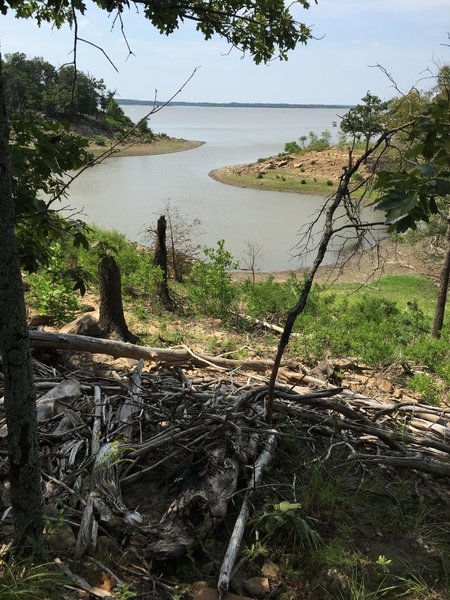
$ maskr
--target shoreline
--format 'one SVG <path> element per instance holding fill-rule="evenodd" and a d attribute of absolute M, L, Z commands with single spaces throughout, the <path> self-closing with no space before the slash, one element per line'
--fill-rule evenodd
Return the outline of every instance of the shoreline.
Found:
<path fill-rule="evenodd" d="M 180 138 L 168 138 L 163 138 L 147 143 L 136 142 L 136 143 L 131 142 L 127 145 L 121 145 L 114 149 L 109 157 L 114 157 L 151 156 L 165 154 L 180 152 L 191 150 L 201 146 L 206 142 L 194 140 L 188 140 Z M 108 150 L 108 145 L 105 146 L 93 145 L 89 147 L 89 151 L 96 157 L 104 153 Z"/>

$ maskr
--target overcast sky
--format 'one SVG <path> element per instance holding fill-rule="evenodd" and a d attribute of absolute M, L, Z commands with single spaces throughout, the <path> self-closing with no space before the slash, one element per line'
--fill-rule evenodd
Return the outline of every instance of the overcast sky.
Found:
<path fill-rule="evenodd" d="M 274 61 L 267 65 L 255 66 L 249 56 L 244 57 L 237 51 L 229 52 L 226 42 L 218 38 L 206 42 L 189 22 L 170 37 L 161 36 L 134 8 L 123 16 L 126 34 L 134 56 L 127 57 L 127 48 L 118 26 L 112 28 L 112 19 L 87 1 L 87 12 L 79 21 L 79 35 L 104 49 L 120 71 L 118 75 L 101 52 L 89 45 L 80 43 L 78 51 L 78 67 L 98 78 L 103 78 L 108 89 L 117 91 L 119 98 L 153 99 L 156 90 L 159 99 L 164 100 L 179 88 L 196 67 L 201 67 L 177 99 L 182 101 L 315 103 L 320 104 L 355 104 L 369 90 L 385 99 L 395 94 L 392 85 L 382 72 L 370 65 L 381 64 L 392 76 L 400 88 L 406 91 L 420 80 L 419 87 L 426 88 L 429 84 L 427 69 L 436 70 L 436 66 L 450 61 L 450 47 L 446 47 L 450 25 L 450 0 L 320 0 L 317 6 L 312 0 L 310 10 L 301 11 L 302 20 L 313 28 L 316 39 L 292 52 L 288 61 Z M 0 16 L 0 41 L 2 54 L 21 51 L 29 57 L 41 56 L 57 66 L 71 60 L 72 34 L 69 29 L 53 30 L 48 26 L 39 27 L 31 21 L 19 20 L 9 16 Z"/>

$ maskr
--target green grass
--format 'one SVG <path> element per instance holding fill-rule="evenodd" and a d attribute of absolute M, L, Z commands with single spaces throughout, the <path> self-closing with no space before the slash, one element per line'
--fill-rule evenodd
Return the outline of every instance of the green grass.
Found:
<path fill-rule="evenodd" d="M 286 584 L 289 597 L 300 597 L 315 600 L 326 598 L 363 600 L 379 598 L 417 600 L 421 598 L 443 599 L 448 597 L 448 574 L 450 566 L 449 525 L 441 520 L 447 503 L 433 497 L 433 482 L 429 482 L 426 495 L 421 492 L 415 472 L 395 472 L 377 467 L 367 471 L 355 464 L 346 464 L 346 450 L 336 448 L 327 461 L 317 460 L 318 456 L 328 448 L 328 443 L 317 438 L 310 445 L 298 439 L 298 430 L 294 428 L 281 437 L 276 459 L 268 471 L 267 478 L 278 492 L 270 497 L 260 497 L 246 538 L 247 550 L 243 555 L 252 559 L 252 568 L 267 561 L 267 556 L 277 565 Z M 257 544 L 259 553 L 251 552 Z M 306 543 L 313 540 L 321 543 Z"/>
<path fill-rule="evenodd" d="M 437 294 L 437 289 L 430 280 L 422 276 L 404 275 L 388 275 L 381 278 L 377 281 L 362 285 L 358 283 L 343 283 L 335 282 L 329 289 L 329 293 L 335 295 L 337 299 L 347 298 L 350 303 L 357 297 L 376 298 L 385 298 L 395 303 L 401 308 L 406 308 L 409 303 L 416 302 L 425 315 L 432 317 L 434 310 Z"/>
<path fill-rule="evenodd" d="M 255 176 L 255 174 L 242 174 L 226 172 L 225 173 L 218 170 L 213 173 L 213 178 L 220 182 L 228 185 L 272 191 L 290 192 L 303 194 L 324 195 L 328 196 L 336 190 L 339 182 L 328 179 L 306 177 L 302 172 L 296 175 L 283 173 L 281 177 L 274 172 L 269 172 L 261 177 Z M 360 198 L 363 194 L 363 187 L 353 193 L 354 198 Z M 372 200 L 372 195 L 366 192 L 365 197 Z"/>

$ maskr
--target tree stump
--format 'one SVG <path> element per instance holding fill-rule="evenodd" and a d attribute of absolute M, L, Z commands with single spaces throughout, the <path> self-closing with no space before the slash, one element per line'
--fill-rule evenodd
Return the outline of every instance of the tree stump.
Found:
<path fill-rule="evenodd" d="M 121 277 L 119 268 L 113 256 L 106 255 L 100 260 L 99 267 L 99 290 L 100 298 L 99 325 L 103 333 L 107 336 L 129 342 L 136 342 L 138 338 L 130 332 L 125 321 L 122 298 L 121 285 Z"/>
<path fill-rule="evenodd" d="M 157 233 L 154 256 L 154 265 L 160 267 L 162 271 L 162 279 L 158 286 L 158 296 L 165 309 L 172 312 L 175 310 L 175 304 L 170 294 L 167 281 L 168 277 L 167 255 L 166 236 L 166 229 L 167 225 L 165 216 L 161 216 L 158 220 L 157 225 Z"/>

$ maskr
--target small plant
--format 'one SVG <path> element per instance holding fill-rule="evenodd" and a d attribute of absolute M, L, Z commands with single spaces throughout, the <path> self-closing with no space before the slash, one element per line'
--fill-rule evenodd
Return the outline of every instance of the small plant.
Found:
<path fill-rule="evenodd" d="M 113 592 L 115 600 L 129 600 L 136 596 L 136 592 L 129 583 L 124 581 L 120 581 L 114 588 Z"/>
<path fill-rule="evenodd" d="M 28 297 L 30 304 L 37 308 L 39 314 L 44 314 L 50 316 L 52 320 L 57 326 L 73 319 L 76 313 L 80 308 L 77 294 L 74 290 L 74 282 L 68 276 L 68 271 L 64 262 L 63 250 L 60 243 L 55 243 L 51 245 L 50 259 L 46 268 L 42 268 L 38 272 L 31 274 L 28 278 L 31 288 Z"/>
<path fill-rule="evenodd" d="M 364 181 L 364 176 L 359 172 L 355 172 L 351 177 L 351 179 L 355 182 L 359 183 Z"/>
<path fill-rule="evenodd" d="M 44 600 L 57 600 L 63 597 L 64 587 L 67 582 L 61 571 L 58 570 L 53 563 L 33 565 L 27 561 L 16 563 L 9 563 L 0 561 L 0 600 L 19 600 L 23 599 Z"/>
<path fill-rule="evenodd" d="M 333 186 L 333 181 L 328 179 L 326 182 L 326 185 L 329 186 Z"/>
<path fill-rule="evenodd" d="M 262 172 L 258 172 L 256 176 L 257 179 L 261 179 L 263 178 L 263 174 Z"/>
<path fill-rule="evenodd" d="M 431 405 L 439 406 L 440 402 L 440 397 L 438 385 L 436 383 L 430 375 L 423 373 L 415 373 L 408 383 L 408 387 L 412 390 L 421 394 L 423 401 Z"/>
<path fill-rule="evenodd" d="M 305 185 L 307 183 L 306 179 L 302 179 L 301 182 L 302 185 Z"/>
<path fill-rule="evenodd" d="M 106 141 L 104 137 L 100 136 L 95 136 L 94 141 L 95 144 L 102 147 L 106 145 Z"/>
<path fill-rule="evenodd" d="M 296 502 L 284 501 L 277 503 L 266 502 L 262 511 L 254 518 L 253 523 L 255 528 L 263 531 L 269 539 L 277 538 L 284 543 L 289 543 L 291 547 L 297 547 L 302 549 L 309 553 L 318 550 L 322 544 L 319 534 L 311 527 L 306 519 L 302 517 L 300 513 L 301 505 Z"/>

